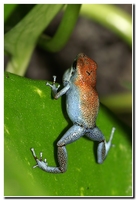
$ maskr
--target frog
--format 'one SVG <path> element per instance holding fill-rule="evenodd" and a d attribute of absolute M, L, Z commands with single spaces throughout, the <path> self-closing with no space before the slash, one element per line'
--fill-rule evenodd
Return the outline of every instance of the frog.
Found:
<path fill-rule="evenodd" d="M 101 131 L 96 125 L 96 121 L 99 109 L 100 102 L 99 101 L 99 97 L 96 89 L 96 85 L 97 71 L 98 66 L 96 62 L 83 53 L 79 53 L 74 60 L 70 68 L 66 70 L 64 74 L 62 79 L 63 83 L 63 88 L 58 92 L 60 85 L 56 85 L 56 76 L 53 76 L 53 83 L 51 84 L 47 82 L 46 85 L 50 87 L 53 96 L 56 100 L 65 94 L 66 96 L 66 110 L 69 117 L 72 123 L 72 125 L 57 143 L 57 152 L 58 166 L 49 166 L 46 159 L 43 160 L 42 156 L 42 152 L 40 152 L 40 158 L 37 157 L 34 148 L 31 148 L 32 155 L 36 161 L 36 165 L 34 167 L 38 167 L 46 172 L 53 173 L 63 173 L 67 171 L 67 160 L 68 156 L 67 154 L 66 145 L 74 142 L 80 138 L 85 136 L 91 140 L 98 142 L 97 153 L 97 160 L 98 164 L 102 164 L 107 156 L 112 144 L 112 140 L 115 132 L 115 127 L 112 127 L 111 134 L 107 143 L 105 137 Z"/>

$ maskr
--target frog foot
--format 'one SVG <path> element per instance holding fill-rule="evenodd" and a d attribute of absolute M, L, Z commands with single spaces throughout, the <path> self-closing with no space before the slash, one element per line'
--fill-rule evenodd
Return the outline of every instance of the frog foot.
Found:
<path fill-rule="evenodd" d="M 57 76 L 54 75 L 53 78 L 53 80 L 52 84 L 51 84 L 47 82 L 46 85 L 51 87 L 53 94 L 54 97 L 55 95 L 56 94 L 58 89 L 59 89 L 60 85 L 57 86 L 56 84 L 56 80 Z"/>
<path fill-rule="evenodd" d="M 47 163 L 45 158 L 43 162 L 42 157 L 42 152 L 40 152 L 40 159 L 37 158 L 34 148 L 29 149 L 31 150 L 33 156 L 37 163 L 35 166 L 32 167 L 34 168 L 38 167 L 44 170 L 46 170 L 48 167 L 48 163 Z"/>

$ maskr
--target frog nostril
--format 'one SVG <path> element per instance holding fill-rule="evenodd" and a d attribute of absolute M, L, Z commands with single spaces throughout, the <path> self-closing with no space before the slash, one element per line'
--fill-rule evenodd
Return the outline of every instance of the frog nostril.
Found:
<path fill-rule="evenodd" d="M 87 75 L 90 76 L 90 75 L 92 72 L 93 71 L 88 72 L 90 71 L 86 71 Z"/>

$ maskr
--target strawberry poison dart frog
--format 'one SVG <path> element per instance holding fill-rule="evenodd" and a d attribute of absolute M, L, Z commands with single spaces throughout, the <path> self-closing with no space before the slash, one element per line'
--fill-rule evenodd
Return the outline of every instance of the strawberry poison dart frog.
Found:
<path fill-rule="evenodd" d="M 64 135 L 57 143 L 57 147 L 58 153 L 57 152 L 59 166 L 57 167 L 48 166 L 46 159 L 43 162 L 42 157 L 42 153 L 40 153 L 40 159 L 37 158 L 34 148 L 30 148 L 37 164 L 33 167 L 38 167 L 47 172 L 54 173 L 64 173 L 67 169 L 67 156 L 66 145 L 71 143 L 83 136 L 87 136 L 90 139 L 98 142 L 97 155 L 97 162 L 102 163 L 106 157 L 109 151 L 114 133 L 115 129 L 114 127 L 112 128 L 109 141 L 107 143 L 103 134 L 100 129 L 96 125 L 96 120 L 99 108 L 99 98 L 96 89 L 96 76 L 97 66 L 96 62 L 89 58 L 83 53 L 79 53 L 75 59 L 71 67 L 64 73 L 63 78 L 63 83 L 64 87 L 58 93 L 58 88 L 55 83 L 56 79 L 56 76 L 53 76 L 54 80 L 52 85 L 48 83 L 46 85 L 51 87 L 52 93 L 55 99 L 57 99 L 66 93 L 66 108 L 68 115 L 70 119 L 73 123 L 73 125 Z"/>

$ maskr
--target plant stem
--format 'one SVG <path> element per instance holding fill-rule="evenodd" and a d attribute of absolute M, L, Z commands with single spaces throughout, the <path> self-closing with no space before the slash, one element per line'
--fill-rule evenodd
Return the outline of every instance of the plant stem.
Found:
<path fill-rule="evenodd" d="M 75 26 L 76 22 L 78 18 L 81 5 L 76 4 L 68 4 L 65 10 L 64 15 L 56 33 L 53 38 L 50 38 L 45 35 L 41 36 L 39 40 L 39 45 L 41 46 L 48 51 L 55 52 L 60 51 L 64 46 L 67 42 Z"/>
<path fill-rule="evenodd" d="M 87 5 L 88 4 L 83 4 L 81 8 L 81 12 L 80 13 L 81 15 L 93 20 L 101 24 L 109 29 L 110 29 L 123 39 L 131 48 L 132 45 L 132 19 L 130 15 L 121 9 L 116 6 L 112 5 L 97 4 L 93 4 Z"/>

